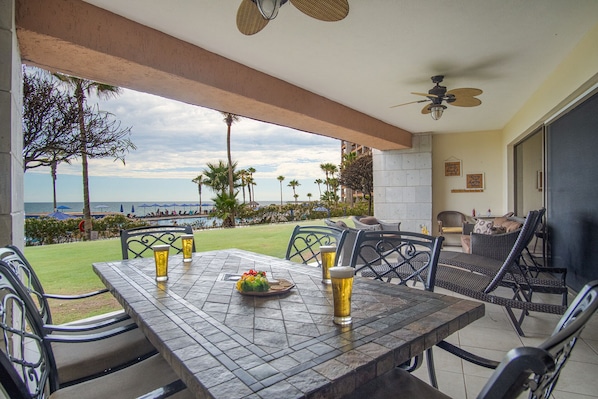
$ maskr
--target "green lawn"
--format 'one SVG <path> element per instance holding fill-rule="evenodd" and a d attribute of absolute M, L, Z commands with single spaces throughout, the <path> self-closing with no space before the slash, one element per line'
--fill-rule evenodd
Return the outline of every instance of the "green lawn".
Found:
<path fill-rule="evenodd" d="M 119 238 L 93 241 L 30 247 L 26 247 L 24 253 L 38 275 L 46 292 L 68 294 L 81 293 L 105 287 L 91 268 L 92 263 L 122 259 Z M 312 221 L 307 222 L 261 225 L 228 229 L 201 230 L 194 233 L 197 252 L 221 249 L 234 248 L 243 249 L 277 257 L 284 257 L 289 238 L 296 224 L 323 225 L 323 220 Z M 98 298 L 79 301 L 54 301 L 50 303 L 54 324 L 61 323 L 118 309 L 118 303 L 108 294 Z"/>

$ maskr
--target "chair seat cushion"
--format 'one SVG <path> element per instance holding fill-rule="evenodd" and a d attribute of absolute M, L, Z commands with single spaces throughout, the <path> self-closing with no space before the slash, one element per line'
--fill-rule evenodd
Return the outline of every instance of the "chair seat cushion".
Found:
<path fill-rule="evenodd" d="M 101 373 L 108 369 L 128 363 L 151 352 L 155 352 L 155 349 L 140 330 L 138 328 L 109 338 L 91 342 L 79 343 L 53 342 L 52 346 L 57 366 L 60 384 L 77 380 Z"/>
<path fill-rule="evenodd" d="M 457 233 L 461 234 L 463 230 L 463 228 L 461 227 L 443 227 L 442 230 L 443 233 Z"/>
<path fill-rule="evenodd" d="M 143 361 L 126 368 L 95 379 L 61 389 L 50 395 L 50 399 L 65 399 L 84 398 L 88 399 L 127 398 L 135 398 L 152 391 L 177 380 L 178 377 L 161 355 L 157 354 Z M 170 397 L 179 399 L 195 397 L 186 389 Z"/>

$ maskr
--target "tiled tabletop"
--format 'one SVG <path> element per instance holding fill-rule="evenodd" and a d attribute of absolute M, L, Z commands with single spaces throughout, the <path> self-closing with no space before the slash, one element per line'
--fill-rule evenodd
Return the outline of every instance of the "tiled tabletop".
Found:
<path fill-rule="evenodd" d="M 476 302 L 356 277 L 352 297 L 353 324 L 346 328 L 332 323 L 332 288 L 321 283 L 320 269 L 250 252 L 232 249 L 194 254 L 192 264 L 184 264 L 180 255 L 172 256 L 169 261 L 169 281 L 156 283 L 153 257 L 94 264 L 94 270 L 148 337 L 198 398 L 339 398 L 355 389 L 359 385 L 405 361 L 484 315 L 484 305 Z M 236 291 L 234 277 L 250 269 L 264 270 L 270 279 L 284 278 L 293 282 L 296 286 L 284 295 L 265 297 L 245 296 Z"/>

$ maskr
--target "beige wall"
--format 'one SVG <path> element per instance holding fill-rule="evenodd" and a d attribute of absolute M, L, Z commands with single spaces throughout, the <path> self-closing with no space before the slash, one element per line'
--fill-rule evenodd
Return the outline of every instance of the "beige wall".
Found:
<path fill-rule="evenodd" d="M 454 134 L 439 134 L 433 136 L 432 145 L 432 154 L 433 172 L 432 176 L 433 194 L 433 216 L 435 220 L 437 214 L 444 210 L 455 210 L 470 215 L 475 207 L 477 214 L 486 214 L 489 208 L 493 214 L 503 214 L 507 212 L 502 196 L 504 185 L 502 174 L 504 167 L 504 157 L 505 149 L 502 143 L 502 135 L 500 131 L 489 131 Z M 466 189 L 466 177 L 467 173 L 483 173 L 485 178 L 485 188 L 483 192 L 451 193 L 452 189 Z M 462 175 L 453 177 L 444 176 L 444 161 L 455 158 L 460 159 L 462 163 Z"/>
<path fill-rule="evenodd" d="M 433 215 L 443 210 L 457 210 L 470 215 L 473 208 L 484 211 L 490 207 L 493 214 L 506 213 L 514 208 L 514 169 L 513 146 L 534 131 L 548 119 L 562 110 L 581 94 L 598 85 L 598 24 L 581 40 L 547 79 L 544 83 L 505 126 L 502 131 L 433 135 Z M 463 174 L 483 171 L 486 175 L 486 190 L 482 193 L 451 193 L 451 188 L 465 188 L 465 177 L 444 177 L 444 160 L 452 157 L 463 159 Z"/>

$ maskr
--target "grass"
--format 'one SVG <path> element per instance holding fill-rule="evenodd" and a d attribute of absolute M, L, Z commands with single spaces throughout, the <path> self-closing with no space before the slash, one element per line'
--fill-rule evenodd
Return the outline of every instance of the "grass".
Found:
<path fill-rule="evenodd" d="M 104 286 L 92 269 L 92 263 L 122 259 L 119 239 L 102 240 L 30 247 L 26 247 L 24 253 L 36 272 L 46 292 L 60 294 L 76 294 L 104 288 Z M 303 222 L 252 226 L 232 229 L 201 230 L 194 233 L 197 252 L 231 248 L 237 248 L 282 258 L 284 257 L 289 238 L 296 224 L 320 225 L 324 222 L 320 220 Z M 100 297 L 74 301 L 49 301 L 54 324 L 58 324 L 119 309 L 120 305 L 109 293 Z"/>

